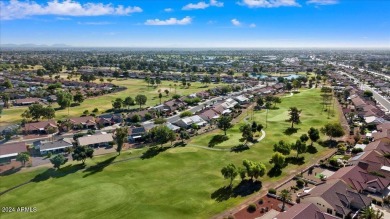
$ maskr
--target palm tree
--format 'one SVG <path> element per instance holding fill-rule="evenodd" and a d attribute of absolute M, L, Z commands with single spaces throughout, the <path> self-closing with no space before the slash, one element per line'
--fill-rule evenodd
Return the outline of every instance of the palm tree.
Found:
<path fill-rule="evenodd" d="M 368 206 L 362 210 L 360 216 L 359 214 L 359 219 L 383 219 L 384 217 L 384 213 L 379 210 L 380 209 L 374 210 L 372 207 Z"/>
<path fill-rule="evenodd" d="M 280 192 L 279 196 L 282 200 L 283 203 L 281 211 L 283 212 L 285 209 L 285 204 L 287 201 L 291 201 L 292 200 L 291 195 L 289 190 L 285 189 L 284 189 Z"/>

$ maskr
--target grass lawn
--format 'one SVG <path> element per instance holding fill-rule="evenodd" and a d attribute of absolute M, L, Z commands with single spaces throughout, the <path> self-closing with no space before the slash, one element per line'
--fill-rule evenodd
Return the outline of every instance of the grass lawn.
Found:
<path fill-rule="evenodd" d="M 0 206 L 29 206 L 38 208 L 37 213 L 1 213 L 1 218 L 65 218 L 162 218 L 208 218 L 244 201 L 249 196 L 236 196 L 222 201 L 215 198 L 224 186 L 228 185 L 228 180 L 224 180 L 219 170 L 230 162 L 240 167 L 243 159 L 249 159 L 262 162 L 270 169 L 269 160 L 271 156 L 273 144 L 281 139 L 291 142 L 295 140 L 312 126 L 319 128 L 329 121 L 336 121 L 338 118 L 328 119 L 325 113 L 321 114 L 319 90 L 305 90 L 291 97 L 283 98 L 278 110 L 271 110 L 268 115 L 269 121 L 265 139 L 247 150 L 239 153 L 218 151 L 211 151 L 190 146 L 195 145 L 206 146 L 212 134 L 222 134 L 221 130 L 210 134 L 193 138 L 186 147 L 180 147 L 169 149 L 149 159 L 135 159 L 106 165 L 114 160 L 119 160 L 138 155 L 144 151 L 123 152 L 118 158 L 113 155 L 107 155 L 88 160 L 86 169 L 82 169 L 66 164 L 64 169 L 56 172 L 51 169 L 43 168 L 0 177 L 0 191 L 34 178 L 41 172 L 53 177 L 39 177 L 37 181 L 21 187 L 1 196 L 0 201 Z M 298 133 L 287 136 L 282 132 L 291 125 L 286 122 L 287 116 L 286 110 L 291 106 L 295 106 L 302 109 L 302 124 L 298 125 Z M 224 144 L 215 147 L 229 147 L 238 145 L 239 134 L 236 126 L 227 132 L 231 139 Z M 316 145 L 318 154 L 304 154 L 307 162 L 318 159 L 328 152 L 326 148 Z M 298 167 L 294 165 L 289 165 L 280 176 L 272 178 L 265 176 L 261 179 L 264 183 L 274 182 Z M 255 120 L 264 124 L 265 112 L 255 112 Z M 235 186 L 241 181 L 237 178 L 234 182 Z M 99 167 L 93 166 L 100 162 L 104 162 Z"/>
<path fill-rule="evenodd" d="M 90 113 L 94 108 L 98 108 L 100 113 L 112 108 L 112 101 L 119 97 L 123 99 L 129 96 L 134 97 L 139 94 L 143 94 L 147 96 L 148 99 L 146 105 L 149 106 L 153 106 L 159 104 L 160 100 L 158 97 L 158 92 L 159 88 L 163 94 L 162 102 L 171 99 L 173 94 L 175 93 L 174 82 L 170 81 L 164 81 L 157 87 L 147 87 L 147 84 L 143 80 L 135 79 L 126 79 L 128 80 L 119 79 L 114 81 L 111 83 L 118 85 L 127 87 L 127 90 L 122 91 L 93 98 L 88 98 L 79 106 L 71 107 L 68 114 L 68 110 L 56 110 L 56 119 L 61 119 L 69 117 L 74 117 L 81 116 L 84 111 L 89 109 Z M 3 113 L 0 119 L 0 126 L 17 122 L 22 119 L 20 115 L 28 108 L 26 107 L 11 107 L 13 108 L 3 110 Z M 221 85 L 222 84 L 210 84 L 207 88 L 199 82 L 192 82 L 190 88 L 185 88 L 181 86 L 181 83 L 177 83 L 176 93 L 182 95 L 187 95 Z M 169 97 L 164 93 L 164 89 L 170 90 Z M 54 103 L 53 107 L 58 107 L 58 105 Z M 172 85 L 171 90 L 168 84 Z M 61 76 L 66 77 L 63 73 Z M 133 107 L 139 107 L 138 105 Z"/>

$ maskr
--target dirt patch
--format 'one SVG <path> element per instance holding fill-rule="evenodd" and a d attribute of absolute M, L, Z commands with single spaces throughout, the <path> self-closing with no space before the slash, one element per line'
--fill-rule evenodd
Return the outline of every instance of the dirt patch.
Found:
<path fill-rule="evenodd" d="M 272 209 L 279 212 L 281 211 L 282 201 L 278 200 L 275 198 L 267 196 L 264 196 L 256 201 L 254 204 L 256 205 L 256 211 L 250 212 L 249 213 L 248 208 L 243 208 L 233 216 L 237 219 L 252 219 L 257 218 L 262 216 L 268 212 Z M 286 209 L 290 208 L 293 205 L 286 203 L 285 208 Z M 262 200 L 262 203 L 259 201 Z"/>

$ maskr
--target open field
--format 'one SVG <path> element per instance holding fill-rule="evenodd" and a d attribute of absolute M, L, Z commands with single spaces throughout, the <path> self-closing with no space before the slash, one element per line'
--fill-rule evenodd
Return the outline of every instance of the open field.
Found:
<path fill-rule="evenodd" d="M 119 79 L 112 82 L 114 84 L 127 87 L 127 90 L 122 91 L 93 98 L 88 98 L 79 106 L 71 107 L 68 114 L 68 109 L 60 110 L 56 110 L 56 119 L 61 119 L 69 117 L 74 117 L 81 116 L 84 111 L 89 109 L 90 113 L 94 108 L 98 108 L 100 113 L 112 108 L 112 101 L 119 97 L 123 99 L 129 96 L 134 97 L 139 94 L 143 94 L 147 96 L 148 100 L 147 101 L 146 106 L 153 106 L 160 103 L 157 90 L 163 88 L 161 91 L 163 94 L 162 102 L 171 99 L 173 94 L 175 93 L 174 85 L 174 81 L 164 81 L 157 87 L 148 86 L 143 80 L 135 79 Z M 26 107 L 11 107 L 13 108 L 3 110 L 3 113 L 0 119 L 0 126 L 17 122 L 22 119 L 20 115 L 28 108 Z M 222 84 L 210 84 L 207 88 L 199 82 L 192 82 L 190 88 L 185 88 L 181 86 L 181 83 L 177 83 L 176 93 L 182 95 L 187 95 L 221 85 Z M 165 89 L 171 90 L 168 97 L 164 92 Z M 53 107 L 58 107 L 58 105 L 54 103 Z M 133 106 L 133 108 L 140 107 L 138 106 Z M 170 89 L 169 88 L 170 83 L 172 85 Z"/>
<path fill-rule="evenodd" d="M 222 130 L 194 138 L 186 146 L 169 149 L 149 159 L 141 159 L 137 158 L 109 165 L 112 161 L 124 159 L 141 154 L 145 149 L 125 152 L 116 158 L 115 154 L 98 157 L 87 161 L 87 167 L 82 169 L 73 162 L 66 164 L 64 168 L 57 172 L 47 168 L 28 170 L 8 176 L 0 176 L 0 191 L 35 178 L 33 182 L 2 195 L 0 199 L 0 206 L 26 206 L 37 207 L 37 213 L 1 213 L 1 218 L 65 218 L 174 218 L 208 218 L 242 202 L 250 196 L 238 196 L 226 198 L 221 194 L 224 186 L 228 185 L 228 181 L 223 179 L 220 169 L 229 163 L 233 163 L 237 166 L 241 166 L 242 160 L 247 159 L 263 162 L 269 170 L 271 166 L 268 162 L 272 153 L 273 144 L 282 139 L 291 142 L 295 141 L 301 134 L 306 132 L 311 126 L 319 128 L 329 121 L 338 121 L 337 115 L 331 119 L 327 119 L 327 115 L 321 112 L 321 99 L 319 90 L 310 89 L 290 97 L 282 98 L 282 103 L 277 105 L 278 109 L 269 111 L 266 138 L 253 146 L 248 150 L 239 153 L 220 151 L 211 151 L 190 146 L 195 145 L 206 146 L 211 136 L 215 134 L 222 134 Z M 287 117 L 287 109 L 291 106 L 295 106 L 302 110 L 302 124 L 296 126 L 299 132 L 288 136 L 282 132 L 291 125 L 286 121 Z M 239 134 L 236 126 L 227 132 L 231 140 L 215 147 L 226 148 L 238 145 Z M 274 183 L 297 169 L 296 165 L 290 164 L 280 176 L 272 178 L 265 176 L 261 179 L 264 185 Z M 319 153 L 313 154 L 305 153 L 306 165 L 324 156 L 329 150 L 316 144 Z M 255 112 L 254 119 L 265 125 L 265 112 Z M 237 178 L 234 182 L 235 186 L 241 181 Z M 45 174 L 37 177 L 41 173 Z"/>

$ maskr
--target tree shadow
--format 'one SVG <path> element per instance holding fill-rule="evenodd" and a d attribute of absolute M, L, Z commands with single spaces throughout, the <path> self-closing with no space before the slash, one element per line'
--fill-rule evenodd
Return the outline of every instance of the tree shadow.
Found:
<path fill-rule="evenodd" d="M 168 147 L 159 147 L 153 146 L 155 147 L 151 147 L 145 152 L 141 155 L 141 159 L 148 159 L 152 158 L 156 156 L 162 152 L 163 152 L 170 148 Z"/>
<path fill-rule="evenodd" d="M 118 156 L 114 156 L 114 157 L 109 158 L 101 162 L 100 162 L 93 166 L 91 166 L 84 170 L 83 172 L 89 172 L 83 176 L 83 178 L 87 177 L 91 175 L 95 174 L 104 170 L 104 168 L 111 164 L 116 158 Z"/>
<path fill-rule="evenodd" d="M 232 187 L 228 186 L 225 186 L 218 189 L 211 194 L 211 198 L 216 200 L 218 202 L 226 201 L 227 200 L 231 197 L 232 193 Z"/>
<path fill-rule="evenodd" d="M 242 197 L 250 195 L 260 190 L 262 186 L 262 182 L 260 181 L 248 179 L 249 180 L 243 180 L 233 189 L 232 194 L 233 197 L 238 197 L 238 196 Z"/>
<path fill-rule="evenodd" d="M 85 166 L 84 164 L 79 164 L 73 165 L 71 164 L 64 167 L 59 169 L 60 170 L 56 170 L 53 168 L 51 168 L 47 170 L 42 173 L 35 176 L 31 181 L 34 182 L 38 182 L 45 181 L 51 178 L 58 178 L 66 176 L 66 175 L 74 173 L 86 167 Z"/>
<path fill-rule="evenodd" d="M 229 138 L 228 136 L 224 135 L 214 135 L 210 140 L 208 144 L 208 147 L 214 147 L 216 145 L 228 140 Z"/>
<path fill-rule="evenodd" d="M 332 139 L 328 139 L 328 140 L 322 142 L 322 146 L 327 147 L 328 147 L 332 148 L 337 146 L 338 142 Z"/>
<path fill-rule="evenodd" d="M 219 202 L 225 201 L 232 197 L 238 197 L 238 196 L 242 197 L 250 195 L 258 191 L 262 188 L 262 184 L 261 181 L 253 181 L 252 179 L 248 179 L 246 180 L 242 180 L 238 185 L 233 188 L 229 186 L 225 186 L 218 189 L 211 194 L 211 198 Z"/>
<path fill-rule="evenodd" d="M 311 153 L 309 154 L 314 154 L 318 152 L 317 148 L 315 146 L 309 145 L 307 148 L 306 152 Z"/>
<path fill-rule="evenodd" d="M 250 149 L 248 145 L 243 144 L 239 144 L 241 145 L 231 147 L 231 152 L 233 152 L 237 153 L 245 151 Z"/>
<path fill-rule="evenodd" d="M 13 174 L 21 170 L 22 168 L 21 166 L 16 168 L 14 167 L 12 167 L 12 168 L 0 173 L 0 176 L 5 176 Z"/>
<path fill-rule="evenodd" d="M 286 135 L 291 135 L 295 133 L 298 133 L 296 132 L 300 129 L 298 128 L 292 128 L 290 127 L 288 128 L 284 131 L 285 136 Z"/>
<path fill-rule="evenodd" d="M 287 157 L 286 160 L 287 163 L 295 165 L 301 165 L 305 163 L 305 158 L 303 157 Z"/>
<path fill-rule="evenodd" d="M 269 170 L 267 174 L 267 176 L 272 177 L 277 177 L 281 175 L 282 171 L 281 169 L 274 166 L 274 167 Z"/>
<path fill-rule="evenodd" d="M 186 145 L 186 143 L 184 142 L 179 141 L 181 142 L 175 142 L 173 146 L 174 147 L 185 147 Z"/>

